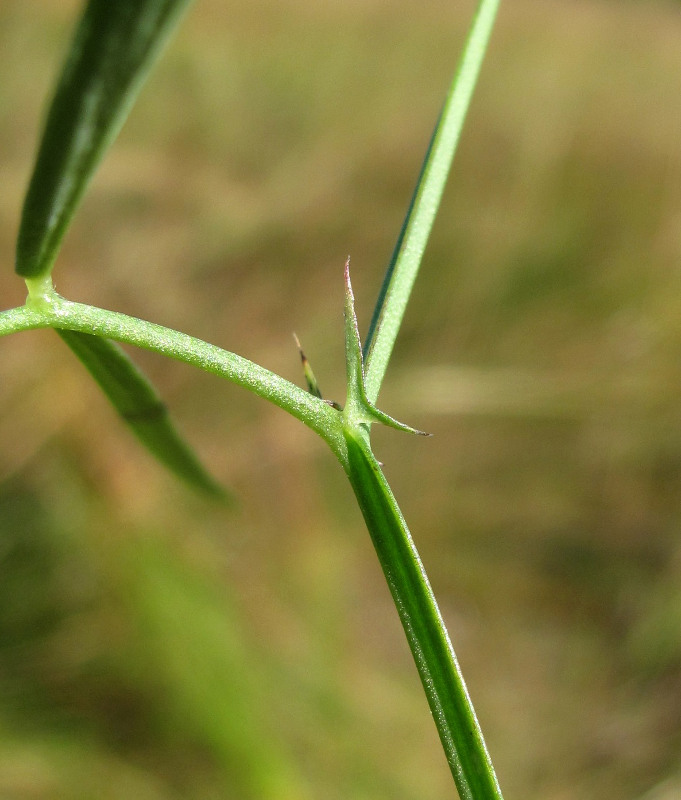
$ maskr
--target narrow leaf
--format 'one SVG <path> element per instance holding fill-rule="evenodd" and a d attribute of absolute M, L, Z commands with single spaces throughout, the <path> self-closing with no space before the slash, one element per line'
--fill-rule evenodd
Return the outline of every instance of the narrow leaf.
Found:
<path fill-rule="evenodd" d="M 311 394 L 322 400 L 322 396 L 320 388 L 309 361 L 303 350 L 297 335 L 294 333 L 293 335 L 298 349 L 308 390 Z"/>
<path fill-rule="evenodd" d="M 362 349 L 355 308 L 354 297 L 350 276 L 350 257 L 346 261 L 344 273 L 345 291 L 344 323 L 345 327 L 345 349 L 347 396 L 345 408 L 345 416 L 354 415 L 362 422 L 369 422 L 369 419 L 362 419 L 365 393 Z"/>
<path fill-rule="evenodd" d="M 481 0 L 461 60 L 433 134 L 412 199 L 376 304 L 365 346 L 365 379 L 368 398 L 374 403 L 377 399 L 383 379 L 442 196 L 461 131 L 489 40 L 500 0 Z"/>
<path fill-rule="evenodd" d="M 101 158 L 119 131 L 150 68 L 189 0 L 89 0 L 77 29 L 49 111 L 36 163 L 23 209 L 17 246 L 16 271 L 24 277 L 37 277 L 50 273 L 61 242 L 77 206 Z"/>
<path fill-rule="evenodd" d="M 360 425 L 368 426 L 376 422 L 409 433 L 428 436 L 425 432 L 416 429 L 399 421 L 380 410 L 369 400 L 365 387 L 365 383 L 362 351 L 349 268 L 350 260 L 348 256 L 345 266 L 345 341 L 347 398 L 343 415 L 346 425 L 352 429 Z"/>
<path fill-rule="evenodd" d="M 502 796 L 466 686 L 437 604 L 409 530 L 379 465 L 361 435 L 345 430 L 348 459 L 346 470 L 361 509 L 398 612 L 426 694 L 454 780 L 462 800 L 501 800 Z"/>
<path fill-rule="evenodd" d="M 52 292 L 50 273 L 63 236 L 99 162 L 121 127 L 148 71 L 189 0 L 90 0 L 78 26 L 48 114 L 44 132 L 23 210 L 17 246 L 16 271 L 27 278 L 29 287 L 42 286 L 42 291 Z M 151 384 L 121 349 L 107 340 L 79 333 L 62 331 L 60 336 L 84 364 L 136 435 L 157 458 L 175 473 L 196 487 L 215 495 L 224 495 L 223 489 L 207 474 L 190 448 L 180 437 L 170 422 L 167 412 Z"/>
<path fill-rule="evenodd" d="M 172 424 L 166 407 L 151 384 L 121 348 L 109 340 L 96 336 L 62 329 L 56 331 L 76 355 L 101 387 L 123 419 L 138 438 L 158 460 L 174 473 L 194 487 L 222 499 L 227 499 L 226 492 L 206 471 L 191 448 L 180 436 Z"/>

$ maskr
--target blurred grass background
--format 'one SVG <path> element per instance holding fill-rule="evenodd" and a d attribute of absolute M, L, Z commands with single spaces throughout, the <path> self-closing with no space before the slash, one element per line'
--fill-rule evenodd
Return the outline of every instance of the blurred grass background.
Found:
<path fill-rule="evenodd" d="M 681 796 L 681 11 L 677 2 L 515 1 L 504 4 L 456 162 L 451 183 L 381 398 L 384 409 L 437 435 L 425 442 L 378 430 L 375 445 L 409 521 L 443 610 L 507 798 L 668 800 Z M 4 339 L 0 353 L 0 796 L 1 800 L 209 798 L 409 800 L 452 797 L 455 792 L 403 636 L 350 490 L 324 446 L 288 416 L 226 383 L 146 354 L 136 353 L 209 466 L 240 498 L 235 511 L 214 508 L 167 477 L 133 441 L 82 369 L 47 330 Z M 187 330 L 303 383 L 291 332 L 297 330 L 327 397 L 343 399 L 341 272 L 348 252 L 364 330 L 474 5 L 441 0 L 345 2 L 198 0 L 145 90 L 69 233 L 54 278 L 62 294 Z M 79 6 L 74 0 L 1 0 L 0 154 L 0 286 L 3 308 L 23 303 L 23 285 L 12 273 L 14 239 L 44 106 Z"/>

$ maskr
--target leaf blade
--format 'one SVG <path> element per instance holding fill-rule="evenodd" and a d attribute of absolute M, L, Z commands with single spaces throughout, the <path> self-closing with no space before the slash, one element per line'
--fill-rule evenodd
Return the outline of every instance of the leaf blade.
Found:
<path fill-rule="evenodd" d="M 49 110 L 35 165 L 23 207 L 16 252 L 16 272 L 24 277 L 35 278 L 50 274 L 65 232 L 98 164 L 120 129 L 150 69 L 190 0 L 90 0 L 78 25 Z"/>
<path fill-rule="evenodd" d="M 17 244 L 16 271 L 36 287 L 47 287 L 48 294 L 53 291 L 50 275 L 61 241 L 98 165 L 120 129 L 152 65 L 190 0 L 89 0 L 78 25 L 51 104 L 24 205 Z M 193 451 L 178 434 L 152 384 L 117 345 L 105 339 L 67 331 L 57 332 L 88 370 L 137 437 L 160 462 L 191 485 L 216 497 L 226 494 L 201 465 Z"/>
<path fill-rule="evenodd" d="M 228 500 L 227 493 L 204 468 L 193 450 L 179 434 L 171 422 L 167 408 L 150 382 L 121 348 L 113 342 L 98 336 L 61 329 L 57 329 L 58 334 L 74 353 L 99 385 L 126 424 L 154 457 L 178 477 L 195 488 L 213 497 Z"/>
<path fill-rule="evenodd" d="M 368 398 L 374 403 L 377 399 L 392 351 L 436 216 L 463 125 L 494 23 L 500 0 L 480 0 L 466 44 L 428 148 L 414 192 L 376 303 L 364 348 L 365 380 Z"/>
<path fill-rule="evenodd" d="M 424 436 L 428 434 L 398 420 L 377 408 L 369 399 L 366 392 L 362 349 L 355 307 L 354 295 L 350 277 L 350 257 L 346 261 L 344 274 L 345 280 L 345 299 L 344 320 L 347 394 L 343 415 L 345 426 L 356 430 L 363 429 L 368 436 L 369 425 L 376 422 L 401 431 Z"/>

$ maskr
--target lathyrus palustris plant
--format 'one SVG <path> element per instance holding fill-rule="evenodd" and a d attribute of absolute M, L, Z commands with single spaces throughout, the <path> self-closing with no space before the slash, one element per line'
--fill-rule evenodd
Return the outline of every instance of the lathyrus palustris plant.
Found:
<path fill-rule="evenodd" d="M 224 491 L 203 468 L 189 446 L 177 434 L 155 389 L 116 343 L 125 343 L 152 350 L 224 377 L 275 403 L 318 433 L 326 441 L 346 473 L 364 517 L 400 617 L 460 796 L 477 800 L 499 799 L 501 794 L 465 684 L 425 572 L 401 512 L 371 448 L 370 426 L 377 422 L 407 432 L 420 433 L 376 408 L 376 401 L 439 204 L 464 119 L 496 15 L 499 0 L 481 0 L 458 69 L 434 131 L 417 185 L 377 302 L 364 348 L 360 342 L 348 261 L 345 268 L 345 340 L 347 397 L 343 406 L 322 400 L 308 368 L 309 392 L 231 352 L 171 329 L 114 312 L 64 299 L 54 291 L 51 274 L 63 238 L 96 167 L 119 130 L 151 66 L 188 4 L 188 0 L 89 0 L 81 18 L 51 104 L 23 210 L 17 246 L 16 272 L 25 279 L 29 294 L 24 306 L 0 313 L 0 335 L 36 328 L 53 328 L 87 368 L 136 435 L 163 464 L 196 487 L 211 494 L 224 496 Z"/>

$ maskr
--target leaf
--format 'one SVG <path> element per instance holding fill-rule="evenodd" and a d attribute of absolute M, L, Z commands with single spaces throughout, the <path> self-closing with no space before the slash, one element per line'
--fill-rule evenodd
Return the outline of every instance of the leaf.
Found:
<path fill-rule="evenodd" d="M 376 303 L 365 345 L 365 383 L 368 397 L 373 403 L 377 399 L 392 351 L 421 262 L 439 206 L 494 23 L 500 0 L 481 0 L 468 36 L 464 50 L 431 139 L 411 201 Z"/>
<path fill-rule="evenodd" d="M 25 278 L 32 293 L 49 297 L 53 291 L 50 274 L 65 232 L 99 162 L 120 129 L 151 66 L 189 0 L 90 0 L 79 23 L 50 108 L 35 166 L 23 209 L 17 245 L 16 271 Z M 193 452 L 172 426 L 166 409 L 150 382 L 119 347 L 107 340 L 82 333 L 59 331 L 61 337 L 87 368 L 139 439 L 161 463 L 192 485 L 213 495 L 225 496 L 224 490 L 208 475 Z"/>
<path fill-rule="evenodd" d="M 25 277 L 33 278 L 50 274 L 63 236 L 99 162 L 119 131 L 151 67 L 189 0 L 90 0 L 77 29 L 49 111 L 37 159 L 22 212 L 16 255 L 16 272 Z"/>
<path fill-rule="evenodd" d="M 320 399 L 322 399 L 322 395 L 318 383 L 308 359 L 303 350 L 297 335 L 294 332 L 293 336 L 298 349 L 308 390 L 311 394 Z"/>
<path fill-rule="evenodd" d="M 406 432 L 425 436 L 429 434 L 402 423 L 378 409 L 368 398 L 365 386 L 362 349 L 354 303 L 354 299 L 349 270 L 350 258 L 348 257 L 345 266 L 345 341 L 347 396 L 343 417 L 348 427 L 355 429 L 360 425 L 368 426 L 375 422 Z"/>
<path fill-rule="evenodd" d="M 180 436 L 170 421 L 167 409 L 152 385 L 122 349 L 112 341 L 93 335 L 60 329 L 56 331 L 77 356 L 108 397 L 123 419 L 138 438 L 158 460 L 179 477 L 195 488 L 222 499 L 227 499 L 227 492 L 206 472 L 193 451 Z"/>

